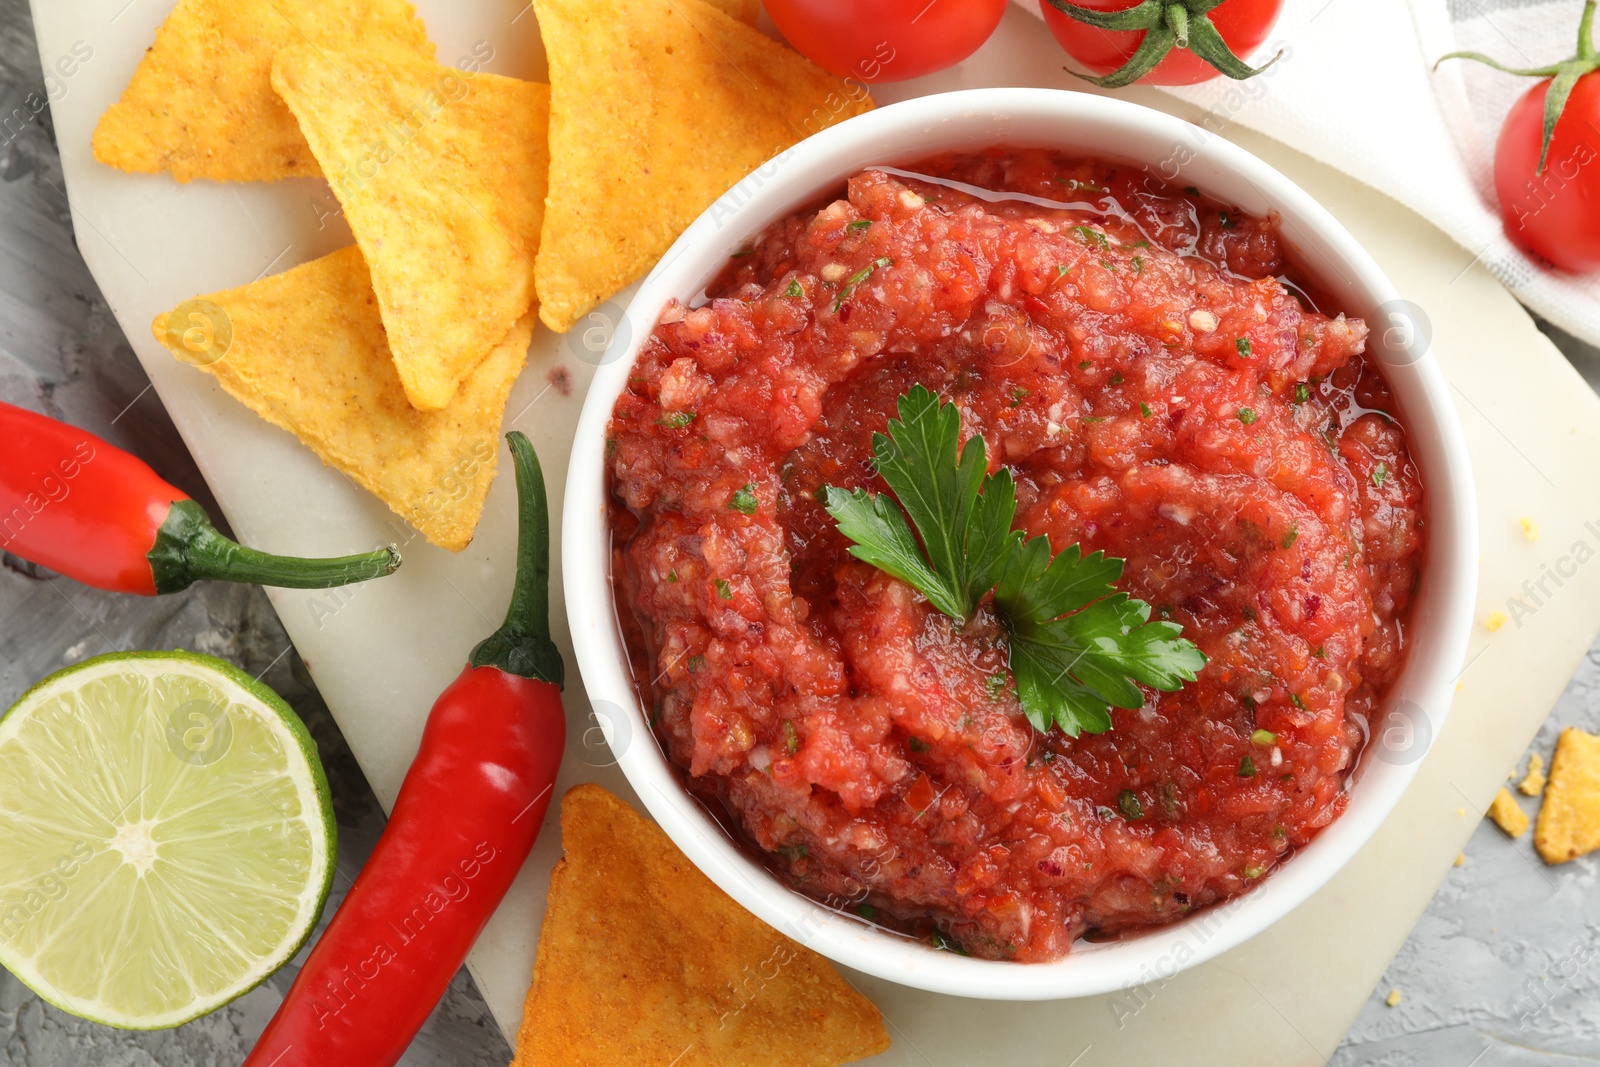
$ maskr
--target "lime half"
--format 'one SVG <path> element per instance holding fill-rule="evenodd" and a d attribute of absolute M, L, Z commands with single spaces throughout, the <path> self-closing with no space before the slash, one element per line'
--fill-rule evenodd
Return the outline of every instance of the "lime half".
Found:
<path fill-rule="evenodd" d="M 174 1026 L 206 1013 L 250 990 L 292 958 L 314 928 L 332 881 L 335 833 L 327 781 L 306 728 L 280 697 L 235 667 L 212 657 L 182 652 L 140 652 L 103 655 L 50 676 L 23 695 L 0 720 L 0 962 L 41 996 L 70 1013 L 108 1025 L 139 1030 Z"/>

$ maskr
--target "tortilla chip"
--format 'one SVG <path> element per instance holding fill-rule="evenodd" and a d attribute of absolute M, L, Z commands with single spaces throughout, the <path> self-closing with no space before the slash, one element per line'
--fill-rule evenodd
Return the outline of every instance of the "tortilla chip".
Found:
<path fill-rule="evenodd" d="M 699 0 L 533 0 L 548 58 L 551 82 L 550 142 L 552 170 L 536 274 L 542 321 L 564 332 L 595 306 L 648 269 L 692 221 L 751 170 L 809 134 L 871 108 L 873 102 L 862 87 L 829 74 L 791 50 Z"/>
<path fill-rule="evenodd" d="M 1517 803 L 1511 793 L 1502 787 L 1492 802 L 1486 814 L 1506 835 L 1514 839 L 1521 836 L 1528 829 L 1529 819 Z"/>
<path fill-rule="evenodd" d="M 154 322 L 154 333 L 175 355 L 215 375 L 225 390 L 265 419 L 293 433 L 327 463 L 379 497 L 434 544 L 456 552 L 466 547 L 475 529 L 497 464 L 499 427 L 509 392 L 524 362 L 534 324 L 530 312 L 465 380 L 454 402 L 445 410 L 423 413 L 408 404 L 391 359 L 364 260 L 353 246 L 246 286 L 187 302 Z"/>
<path fill-rule="evenodd" d="M 564 797 L 561 814 L 565 858 L 555 867 L 534 972 L 512 1067 L 615 1067 L 620 1064 L 702 1067 L 828 1067 L 883 1052 L 890 1044 L 877 1009 L 843 980 L 825 960 L 773 930 L 739 906 L 690 863 L 658 827 L 598 785 L 577 785 Z"/>
<path fill-rule="evenodd" d="M 1561 733 L 1551 763 L 1547 785 L 1534 836 L 1535 847 L 1548 864 L 1563 863 L 1600 848 L 1600 737 L 1569 727 Z"/>
<path fill-rule="evenodd" d="M 390 348 L 408 399 L 420 410 L 436 410 L 449 403 L 460 382 L 533 305 L 534 270 L 548 171 L 548 86 L 482 72 L 470 74 L 429 62 L 296 45 L 277 54 L 271 81 L 293 112 L 330 182 L 368 264 Z"/>
<path fill-rule="evenodd" d="M 1545 787 L 1547 779 L 1544 773 L 1544 765 L 1542 757 L 1537 753 L 1530 753 L 1528 757 L 1528 768 L 1526 774 L 1517 785 L 1518 790 L 1525 795 L 1532 797 L 1539 796 Z"/>
<path fill-rule="evenodd" d="M 760 0 L 706 0 L 710 4 L 734 18 L 753 27 L 757 24 L 761 10 Z"/>
<path fill-rule="evenodd" d="M 336 48 L 358 40 L 365 49 L 384 50 L 431 60 L 435 52 L 412 5 L 404 0 L 319 0 L 315 3 L 287 3 L 282 0 L 178 0 L 136 69 L 120 100 L 103 114 L 92 138 L 95 159 L 131 173 L 169 171 L 177 180 L 260 181 L 321 173 L 291 113 L 270 87 L 272 57 L 281 47 L 302 42 Z"/>

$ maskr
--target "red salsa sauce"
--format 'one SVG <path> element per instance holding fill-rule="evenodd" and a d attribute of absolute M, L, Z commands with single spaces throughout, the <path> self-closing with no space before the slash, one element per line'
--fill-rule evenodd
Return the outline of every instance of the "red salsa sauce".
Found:
<path fill-rule="evenodd" d="M 981 957 L 1043 962 L 1064 956 L 1075 940 L 1161 924 L 1248 889 L 1338 816 L 1372 717 L 1403 660 L 1405 627 L 1425 549 L 1423 487 L 1385 381 L 1365 354 L 1366 325 L 1313 307 L 1274 225 L 1127 167 L 1039 149 L 996 149 L 855 174 L 841 198 L 773 224 L 734 257 L 701 306 L 669 305 L 641 353 L 609 426 L 614 567 L 619 608 L 657 736 L 688 782 L 797 889 L 835 906 Z M 893 416 L 897 397 L 919 382 L 959 407 L 963 435 L 983 434 L 992 469 L 1007 465 L 1017 482 L 1017 525 L 1062 550 L 1075 543 L 1128 561 L 1120 586 L 1184 628 L 1210 660 L 1197 681 L 1114 714 L 1111 731 L 1073 738 L 1029 726 L 1007 671 L 1003 627 L 986 609 L 962 628 L 905 584 L 855 560 L 816 495 L 824 484 L 886 491 L 870 466 L 871 438 Z"/>

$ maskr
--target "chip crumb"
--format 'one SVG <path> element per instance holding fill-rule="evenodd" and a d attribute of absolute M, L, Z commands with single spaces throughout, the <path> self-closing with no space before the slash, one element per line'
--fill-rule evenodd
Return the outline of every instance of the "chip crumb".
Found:
<path fill-rule="evenodd" d="M 1458 692 L 1464 691 L 1465 687 L 1464 682 L 1457 681 L 1455 688 L 1455 691 Z"/>
<path fill-rule="evenodd" d="M 1398 1006 L 1402 999 L 1401 991 L 1397 988 L 1391 990 L 1385 999 L 1385 1004 L 1391 1008 Z"/>
<path fill-rule="evenodd" d="M 1527 516 L 1523 516 L 1519 520 L 1523 535 L 1527 541 L 1534 542 L 1539 540 L 1541 531 L 1536 522 Z"/>
<path fill-rule="evenodd" d="M 1571 727 L 1562 731 L 1551 761 L 1548 779 L 1534 837 L 1534 845 L 1546 862 L 1552 864 L 1563 863 L 1600 848 L 1600 737 Z"/>
<path fill-rule="evenodd" d="M 1463 807 L 1459 807 L 1455 810 L 1458 817 L 1464 817 L 1466 814 L 1466 809 Z"/>
<path fill-rule="evenodd" d="M 1486 814 L 1507 836 L 1514 839 L 1526 832 L 1530 820 L 1507 789 L 1501 787 Z"/>
<path fill-rule="evenodd" d="M 1518 790 L 1523 794 L 1530 797 L 1535 797 L 1541 794 L 1545 787 L 1547 779 L 1543 772 L 1544 762 L 1541 756 L 1537 753 L 1530 753 L 1528 757 L 1527 773 L 1517 785 Z"/>
<path fill-rule="evenodd" d="M 1466 859 L 1464 852 L 1463 853 L 1459 853 L 1453 862 L 1453 866 L 1458 868 L 1464 866 Z"/>
<path fill-rule="evenodd" d="M 1491 632 L 1495 632 L 1502 628 L 1508 620 L 1507 616 L 1502 612 L 1497 610 L 1490 613 L 1484 621 L 1484 627 Z"/>

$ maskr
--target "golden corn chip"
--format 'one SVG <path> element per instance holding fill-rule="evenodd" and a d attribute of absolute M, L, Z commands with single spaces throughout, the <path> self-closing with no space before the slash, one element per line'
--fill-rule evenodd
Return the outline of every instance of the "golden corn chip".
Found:
<path fill-rule="evenodd" d="M 1528 757 L 1528 768 L 1526 774 L 1517 785 L 1518 791 L 1529 797 L 1540 796 L 1547 782 L 1547 778 L 1544 772 L 1544 765 L 1542 757 L 1537 753 L 1530 753 Z"/>
<path fill-rule="evenodd" d="M 179 0 L 136 69 L 120 100 L 102 115 L 91 141 L 98 161 L 129 172 L 170 171 L 177 180 L 265 181 L 320 172 L 290 111 L 272 89 L 269 76 L 274 53 L 296 42 L 337 49 L 358 40 L 362 47 L 430 59 L 435 53 L 411 4 L 405 0 L 317 0 L 313 3 L 284 0 Z"/>
<path fill-rule="evenodd" d="M 1509 791 L 1502 787 L 1492 802 L 1486 816 L 1511 838 L 1520 837 L 1527 829 L 1530 820 Z"/>
<path fill-rule="evenodd" d="M 744 23 L 751 26 L 756 26 L 761 10 L 760 0 L 706 0 L 713 6 Z"/>
<path fill-rule="evenodd" d="M 574 788 L 563 799 L 561 817 L 565 857 L 554 869 L 534 973 L 512 1067 L 609 1067 L 650 1064 L 678 1067 L 829 1067 L 883 1052 L 890 1044 L 877 1009 L 847 984 L 822 958 L 778 933 L 740 907 L 691 864 L 659 828 L 603 788 L 588 783 Z"/>
<path fill-rule="evenodd" d="M 485 73 L 468 73 L 425 61 L 296 45 L 278 53 L 271 81 L 294 113 L 336 195 L 368 265 L 390 348 L 408 399 L 417 409 L 436 410 L 449 403 L 461 381 L 533 305 L 534 269 L 548 170 L 548 86 Z"/>
<path fill-rule="evenodd" d="M 1563 863 L 1600 848 L 1600 737 L 1569 727 L 1561 733 L 1550 766 L 1548 781 L 1534 836 L 1535 847 L 1548 864 Z"/>
<path fill-rule="evenodd" d="M 534 321 L 530 312 L 466 379 L 451 406 L 435 412 L 418 412 L 407 401 L 391 359 L 364 261 L 358 249 L 351 247 L 246 286 L 190 301 L 154 321 L 154 335 L 180 358 L 214 374 L 226 391 L 265 419 L 293 433 L 327 463 L 380 498 L 433 543 L 458 552 L 470 542 L 494 473 L 499 449 L 498 433 L 507 397 L 525 359 Z"/>
<path fill-rule="evenodd" d="M 871 108 L 865 87 L 831 75 L 791 50 L 700 0 L 534 0 L 551 76 L 550 188 L 536 270 L 542 321 L 557 331 L 566 331 L 588 311 L 648 269 L 692 221 L 755 167 L 812 133 Z"/>

